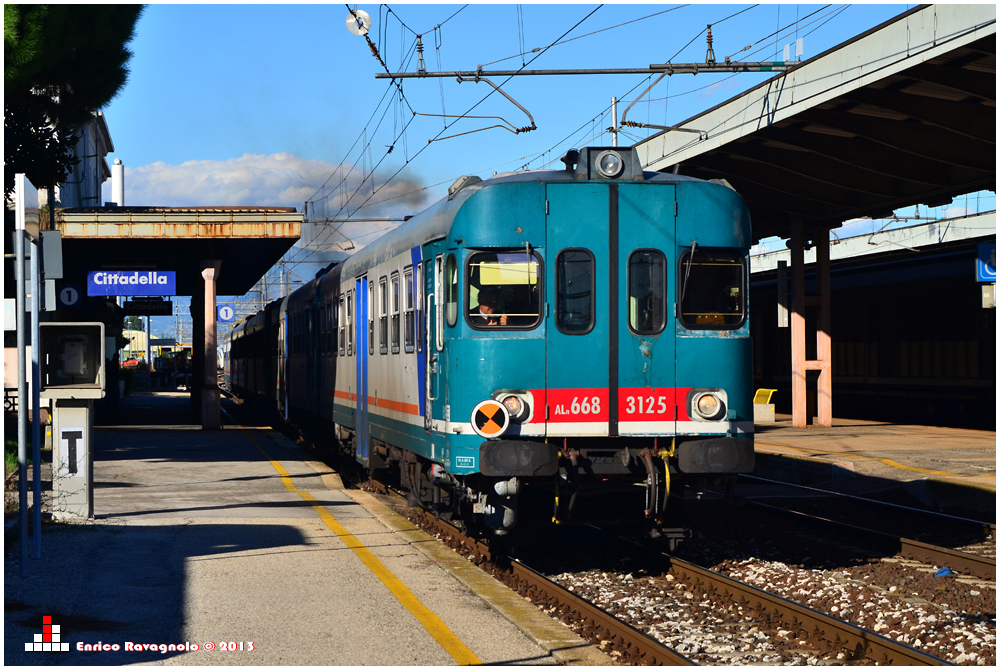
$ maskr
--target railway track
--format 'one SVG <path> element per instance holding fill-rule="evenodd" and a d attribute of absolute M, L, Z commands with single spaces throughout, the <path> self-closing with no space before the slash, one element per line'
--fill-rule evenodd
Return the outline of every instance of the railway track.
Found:
<path fill-rule="evenodd" d="M 795 650 L 810 649 L 819 654 L 835 655 L 843 662 L 907 665 L 948 665 L 947 661 L 852 624 L 668 554 L 661 554 L 669 563 L 671 574 L 690 585 L 692 592 L 712 596 L 762 623 L 781 630 Z M 636 665 L 692 665 L 693 661 L 562 586 L 550 580 L 523 563 L 493 555 L 489 545 L 465 536 L 459 529 L 423 510 L 415 509 L 425 524 L 447 538 L 450 544 L 464 548 L 477 564 L 503 565 L 504 569 L 494 568 L 494 573 L 516 591 L 566 623 L 575 619 L 583 635 L 606 652 L 618 652 L 620 661 Z M 400 495 L 381 486 L 381 492 Z M 649 551 L 637 545 L 636 551 Z"/>
<path fill-rule="evenodd" d="M 459 529 L 447 522 L 436 518 L 432 513 L 417 508 L 413 511 L 422 516 L 424 522 L 449 539 L 451 543 L 465 548 L 474 558 L 477 564 L 505 565 L 507 585 L 536 603 L 543 603 L 564 618 L 574 617 L 581 621 L 585 631 L 590 631 L 603 651 L 617 651 L 624 662 L 635 665 L 696 665 L 691 660 L 557 584 L 520 562 L 495 555 L 487 544 L 464 535 Z M 405 497 L 384 485 L 376 483 L 377 488 L 384 494 L 395 496 L 405 503 Z"/>
<path fill-rule="evenodd" d="M 948 548 L 925 542 L 808 513 L 743 498 L 739 498 L 741 503 L 770 513 L 783 515 L 826 526 L 846 534 L 856 540 L 860 538 L 867 542 L 903 557 L 938 566 L 946 566 L 957 572 L 995 581 L 996 577 L 996 558 Z M 971 528 L 979 528 L 983 534 L 996 538 L 996 525 L 981 522 L 887 503 L 835 493 L 833 495 L 848 497 L 853 501 L 901 509 L 916 515 L 925 514 L 944 523 L 963 524 Z M 781 484 L 798 489 L 828 493 L 819 489 L 769 480 L 762 480 L 770 483 Z"/>

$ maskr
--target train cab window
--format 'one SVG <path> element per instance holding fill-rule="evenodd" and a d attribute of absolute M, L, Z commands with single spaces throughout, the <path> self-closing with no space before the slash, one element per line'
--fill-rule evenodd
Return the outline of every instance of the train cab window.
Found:
<path fill-rule="evenodd" d="M 368 351 L 369 355 L 374 355 L 374 313 L 375 309 L 374 298 L 374 285 L 372 282 L 368 282 L 368 307 L 367 311 L 368 317 Z"/>
<path fill-rule="evenodd" d="M 666 280 L 666 260 L 661 251 L 653 249 L 639 249 L 630 254 L 628 262 L 628 324 L 632 332 L 641 335 L 654 335 L 663 331 L 665 324 Z"/>
<path fill-rule="evenodd" d="M 585 249 L 565 249 L 558 254 L 556 264 L 556 325 L 561 332 L 571 335 L 581 335 L 591 331 L 594 327 L 595 315 L 595 262 L 593 254 Z"/>
<path fill-rule="evenodd" d="M 454 327 L 457 322 L 458 308 L 458 267 L 456 258 L 454 254 L 450 254 L 447 259 L 445 270 L 445 288 L 446 292 L 445 301 L 447 323 L 449 327 Z"/>
<path fill-rule="evenodd" d="M 380 354 L 384 355 L 388 353 L 388 320 L 387 316 L 388 300 L 387 280 L 384 276 L 379 279 L 379 336 Z"/>
<path fill-rule="evenodd" d="M 393 272 L 391 276 L 391 291 L 390 295 L 391 317 L 391 350 L 393 354 L 399 354 L 400 336 L 400 281 L 398 272 Z"/>
<path fill-rule="evenodd" d="M 697 249 L 683 253 L 678 264 L 680 303 L 680 321 L 687 329 L 737 329 L 744 323 L 746 312 L 745 269 L 743 256 L 734 251 L 706 249 Z"/>
<path fill-rule="evenodd" d="M 539 267 L 542 261 L 537 253 L 520 250 L 500 253 L 482 252 L 471 254 L 468 261 L 468 322 L 474 329 L 528 329 L 536 327 L 542 320 L 542 304 Z"/>
<path fill-rule="evenodd" d="M 353 356 L 353 341 L 354 337 L 353 324 L 353 291 L 348 291 L 346 301 L 347 315 L 346 329 L 347 339 L 347 356 Z"/>
<path fill-rule="evenodd" d="M 404 278 L 403 283 L 404 293 L 403 297 L 404 319 L 403 329 L 404 351 L 411 354 L 414 350 L 415 325 L 413 267 L 408 267 L 404 269 Z"/>
<path fill-rule="evenodd" d="M 341 295 L 339 299 L 339 306 L 338 310 L 339 326 L 338 338 L 339 346 L 339 354 L 343 357 L 346 353 L 346 338 L 345 327 L 346 323 L 345 302 L 345 296 Z"/>

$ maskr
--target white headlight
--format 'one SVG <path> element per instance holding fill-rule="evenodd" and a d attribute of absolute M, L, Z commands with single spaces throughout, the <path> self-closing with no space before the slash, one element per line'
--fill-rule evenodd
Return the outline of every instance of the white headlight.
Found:
<path fill-rule="evenodd" d="M 719 407 L 719 403 L 718 399 L 711 395 L 706 394 L 700 397 L 697 402 L 697 411 L 705 417 L 714 416 L 718 411 Z"/>
<path fill-rule="evenodd" d="M 512 418 L 520 415 L 524 407 L 524 403 L 516 396 L 512 395 L 507 397 L 502 401 Z"/>
<path fill-rule="evenodd" d="M 597 167 L 601 174 L 609 178 L 613 178 L 622 173 L 624 166 L 624 162 L 621 157 L 617 152 L 609 151 L 605 151 L 600 154 L 597 159 Z"/>
<path fill-rule="evenodd" d="M 693 398 L 693 411 L 697 418 L 704 420 L 715 420 L 721 418 L 725 412 L 725 401 L 720 393 L 710 392 L 704 392 L 697 395 Z"/>

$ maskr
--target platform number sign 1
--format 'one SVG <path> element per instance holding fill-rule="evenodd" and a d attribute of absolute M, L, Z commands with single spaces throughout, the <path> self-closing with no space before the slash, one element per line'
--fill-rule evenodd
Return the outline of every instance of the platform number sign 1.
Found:
<path fill-rule="evenodd" d="M 218 322 L 232 322 L 235 318 L 235 310 L 232 305 L 222 304 L 218 306 L 217 312 Z"/>
<path fill-rule="evenodd" d="M 57 285 L 57 302 L 59 308 L 81 308 L 82 285 Z"/>

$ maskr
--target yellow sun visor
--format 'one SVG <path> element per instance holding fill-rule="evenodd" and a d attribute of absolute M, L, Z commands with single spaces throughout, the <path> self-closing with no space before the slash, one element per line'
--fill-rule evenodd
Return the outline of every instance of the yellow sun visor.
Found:
<path fill-rule="evenodd" d="M 538 262 L 534 258 L 529 261 L 523 253 L 515 254 L 497 254 L 497 262 L 480 262 L 480 282 L 481 286 L 492 285 L 529 285 L 537 283 Z"/>

